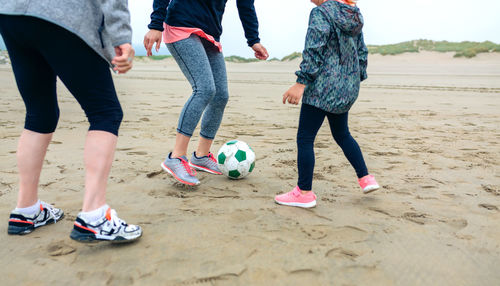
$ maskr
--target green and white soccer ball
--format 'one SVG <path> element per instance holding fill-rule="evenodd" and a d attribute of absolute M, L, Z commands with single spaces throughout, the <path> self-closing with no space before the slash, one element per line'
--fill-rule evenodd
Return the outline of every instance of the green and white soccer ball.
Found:
<path fill-rule="evenodd" d="M 228 177 L 232 179 L 239 179 L 243 178 L 252 172 L 255 166 L 255 154 L 251 147 L 245 142 L 236 140 L 232 140 L 224 144 L 219 150 L 217 156 L 218 165 L 221 172 Z"/>

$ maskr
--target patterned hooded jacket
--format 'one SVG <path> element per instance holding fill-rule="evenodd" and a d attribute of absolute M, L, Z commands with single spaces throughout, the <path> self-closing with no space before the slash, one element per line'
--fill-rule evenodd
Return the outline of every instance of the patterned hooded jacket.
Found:
<path fill-rule="evenodd" d="M 367 78 L 366 72 L 368 51 L 364 42 L 362 33 L 363 21 L 359 8 L 340 3 L 336 1 L 327 1 L 311 11 L 305 46 L 303 53 L 303 60 L 300 65 L 300 70 L 296 72 L 297 82 L 306 85 L 303 97 L 303 103 L 314 106 L 328 112 L 338 114 L 347 112 L 358 97 L 361 82 Z"/>

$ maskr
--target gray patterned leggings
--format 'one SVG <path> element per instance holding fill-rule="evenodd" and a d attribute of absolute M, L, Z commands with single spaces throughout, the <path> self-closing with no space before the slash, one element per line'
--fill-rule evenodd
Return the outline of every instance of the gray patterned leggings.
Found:
<path fill-rule="evenodd" d="M 189 38 L 173 43 L 167 44 L 167 47 L 192 87 L 193 93 L 184 106 L 179 118 L 177 132 L 189 137 L 191 137 L 203 114 L 200 134 L 203 138 L 210 139 L 214 139 L 221 122 L 226 104 L 228 100 L 228 94 L 226 68 L 223 55 L 213 44 L 193 34 Z"/>

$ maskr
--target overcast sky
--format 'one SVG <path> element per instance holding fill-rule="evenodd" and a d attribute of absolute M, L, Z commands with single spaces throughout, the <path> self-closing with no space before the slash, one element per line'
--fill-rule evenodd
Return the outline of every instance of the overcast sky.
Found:
<path fill-rule="evenodd" d="M 500 0 L 484 0 L 480 1 L 460 0 L 359 0 L 358 4 L 365 18 L 364 32 L 366 44 L 387 44 L 416 39 L 424 39 L 458 41 L 482 41 L 489 40 L 500 44 Z M 271 56 L 280 58 L 295 51 L 302 51 L 308 22 L 309 12 L 315 6 L 307 0 L 254 0 L 260 25 L 259 29 L 260 33 L 261 43 L 265 45 Z M 225 56 L 238 55 L 248 57 L 252 56 L 252 52 L 247 48 L 241 24 L 239 20 L 236 5 L 236 0 L 228 0 L 223 22 L 224 31 L 221 39 Z M 129 0 L 129 4 L 132 15 L 132 23 L 134 31 L 134 43 L 141 43 L 149 22 L 149 16 L 152 11 L 152 0 Z"/>

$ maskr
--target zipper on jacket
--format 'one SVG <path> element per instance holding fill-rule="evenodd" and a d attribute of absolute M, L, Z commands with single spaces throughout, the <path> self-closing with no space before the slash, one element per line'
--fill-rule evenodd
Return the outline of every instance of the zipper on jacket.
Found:
<path fill-rule="evenodd" d="M 101 25 L 98 30 L 100 40 L 102 48 L 104 49 L 105 47 L 102 36 L 102 33 L 105 27 L 105 19 L 103 14 Z"/>

